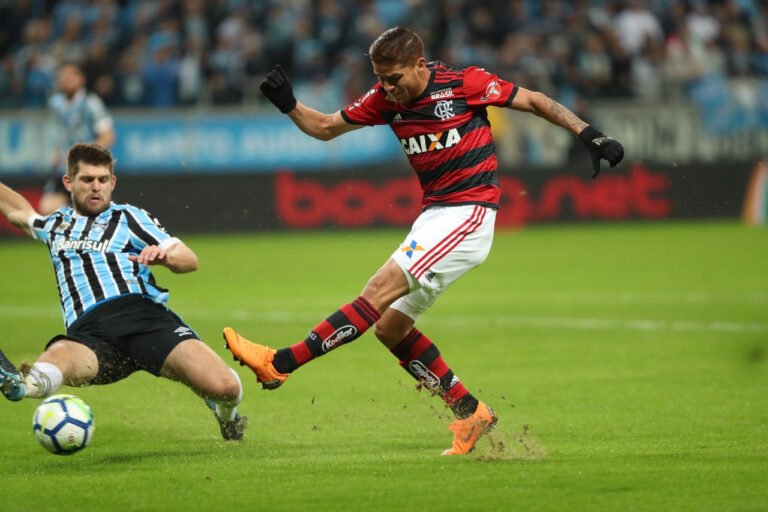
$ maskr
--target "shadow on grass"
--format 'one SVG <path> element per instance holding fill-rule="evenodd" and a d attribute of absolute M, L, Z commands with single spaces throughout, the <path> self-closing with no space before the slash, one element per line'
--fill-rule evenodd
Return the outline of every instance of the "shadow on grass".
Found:
<path fill-rule="evenodd" d="M 158 448 L 157 450 L 116 453 L 105 449 L 79 452 L 71 455 L 63 456 L 42 453 L 38 456 L 30 456 L 25 458 L 17 464 L 6 466 L 3 471 L 9 475 L 28 475 L 32 473 L 55 473 L 61 470 L 68 472 L 75 471 L 79 474 L 92 473 L 101 473 L 112 465 L 121 471 L 124 467 L 149 466 L 182 464 L 186 461 L 210 455 L 212 451 L 204 449 L 171 450 Z"/>

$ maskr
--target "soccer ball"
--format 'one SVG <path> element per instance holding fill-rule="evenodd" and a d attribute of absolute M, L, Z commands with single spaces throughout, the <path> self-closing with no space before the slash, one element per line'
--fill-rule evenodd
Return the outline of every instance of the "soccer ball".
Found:
<path fill-rule="evenodd" d="M 60 455 L 68 455 L 84 449 L 91 440 L 94 432 L 94 416 L 89 406 L 79 398 L 73 395 L 65 394 L 59 394 L 48 397 L 36 409 L 33 419 L 33 433 L 42 446 L 52 453 Z"/>

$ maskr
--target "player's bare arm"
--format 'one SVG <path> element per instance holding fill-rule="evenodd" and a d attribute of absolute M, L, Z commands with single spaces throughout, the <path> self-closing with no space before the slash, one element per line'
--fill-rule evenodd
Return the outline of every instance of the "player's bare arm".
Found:
<path fill-rule="evenodd" d="M 600 173 L 600 160 L 604 159 L 608 161 L 611 167 L 615 167 L 624 158 L 624 150 L 622 145 L 614 139 L 605 135 L 581 119 L 570 110 L 551 98 L 542 93 L 520 88 L 508 107 L 517 110 L 532 113 L 552 123 L 568 130 L 579 138 L 588 149 L 592 157 L 593 171 L 592 177 L 595 178 Z"/>
<path fill-rule="evenodd" d="M 547 120 L 551 123 L 562 127 L 577 135 L 589 125 L 570 110 L 551 98 L 542 93 L 528 90 L 520 87 L 509 108 L 521 111 L 532 113 Z"/>
<path fill-rule="evenodd" d="M 317 139 L 325 141 L 330 140 L 342 134 L 363 127 L 347 123 L 338 111 L 332 114 L 323 113 L 301 103 L 295 98 L 289 78 L 278 64 L 273 70 L 268 73 L 259 88 L 262 92 L 282 113 L 287 114 L 300 130 Z"/>
<path fill-rule="evenodd" d="M 295 108 L 288 113 L 289 118 L 306 134 L 323 141 L 327 141 L 350 131 L 358 129 L 363 127 L 363 125 L 355 125 L 345 122 L 339 110 L 333 114 L 327 114 L 320 112 L 297 101 Z"/>
<path fill-rule="evenodd" d="M 23 229 L 30 234 L 30 230 L 28 222 L 31 217 L 37 214 L 36 210 L 32 206 L 26 199 L 17 192 L 4 184 L 0 182 L 0 210 L 8 219 L 11 223 Z"/>
<path fill-rule="evenodd" d="M 151 245 L 144 248 L 138 256 L 133 255 L 129 256 L 130 260 L 146 266 L 153 265 L 160 265 L 164 266 L 175 273 L 187 273 L 197 270 L 199 263 L 198 257 L 191 249 L 182 242 L 178 240 L 167 248 L 163 248 L 157 245 Z"/>

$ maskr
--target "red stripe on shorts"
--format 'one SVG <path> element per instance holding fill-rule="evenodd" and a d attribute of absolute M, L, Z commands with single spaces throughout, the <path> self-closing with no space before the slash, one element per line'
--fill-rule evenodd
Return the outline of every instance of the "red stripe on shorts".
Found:
<path fill-rule="evenodd" d="M 411 268 L 411 273 L 416 279 L 420 279 L 427 270 L 433 265 L 448 254 L 470 234 L 478 229 L 482 224 L 485 214 L 485 208 L 480 206 L 475 206 L 472 214 L 469 219 L 453 231 L 425 254 L 416 265 Z"/>

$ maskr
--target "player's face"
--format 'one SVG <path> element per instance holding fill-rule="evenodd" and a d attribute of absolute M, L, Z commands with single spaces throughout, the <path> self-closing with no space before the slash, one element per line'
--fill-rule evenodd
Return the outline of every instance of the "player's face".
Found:
<path fill-rule="evenodd" d="M 430 74 L 426 64 L 426 59 L 422 57 L 418 59 L 414 64 L 406 65 L 402 64 L 386 65 L 373 63 L 373 72 L 379 79 L 379 81 L 391 100 L 402 103 L 408 102 L 418 97 L 424 90 L 428 83 Z"/>
<path fill-rule="evenodd" d="M 116 180 L 114 175 L 108 167 L 91 165 L 80 162 L 79 171 L 72 179 L 66 174 L 63 179 L 65 187 L 71 194 L 74 209 L 79 214 L 89 216 L 98 215 L 109 207 Z"/>
<path fill-rule="evenodd" d="M 68 96 L 74 95 L 84 84 L 84 75 L 74 66 L 66 65 L 61 67 L 58 74 L 58 82 L 57 80 L 58 89 Z"/>

